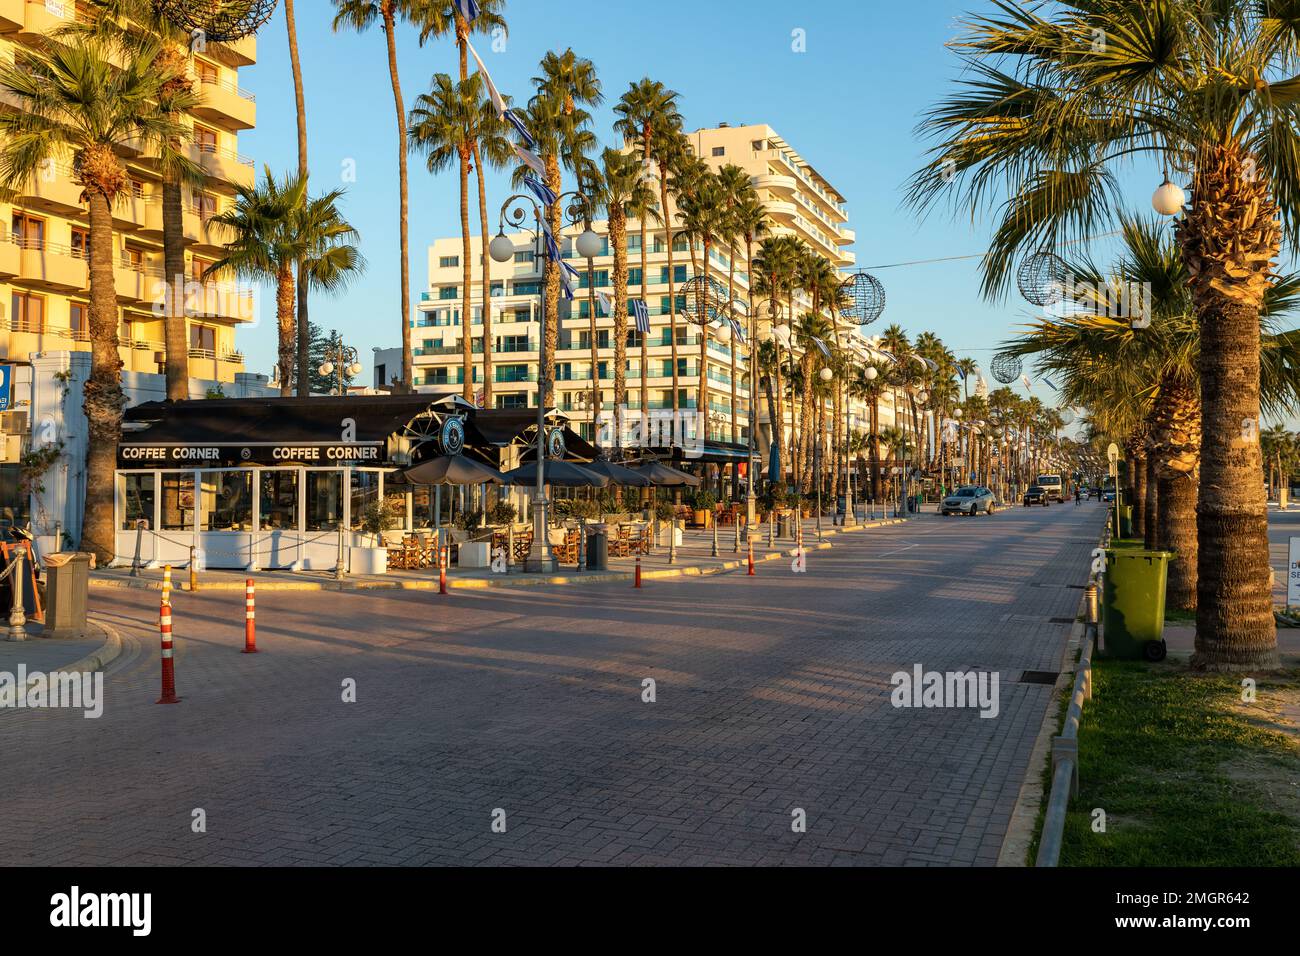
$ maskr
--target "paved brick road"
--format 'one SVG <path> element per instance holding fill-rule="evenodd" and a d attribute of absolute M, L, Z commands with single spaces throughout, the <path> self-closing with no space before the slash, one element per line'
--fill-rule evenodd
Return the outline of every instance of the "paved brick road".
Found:
<path fill-rule="evenodd" d="M 471 592 L 271 593 L 259 598 L 259 656 L 242 656 L 242 594 L 176 595 L 178 707 L 157 706 L 156 594 L 96 591 L 96 610 L 123 632 L 125 651 L 108 672 L 106 714 L 98 721 L 65 712 L 0 711 L 0 746 L 7 783 L 0 791 L 0 862 L 47 864 L 990 864 L 995 860 L 1051 689 L 1016 682 L 1023 669 L 1056 670 L 1069 626 L 1049 621 L 1075 615 L 1090 548 L 1103 521 L 1100 508 L 1010 509 L 989 519 L 922 517 L 906 526 L 846 535 L 829 551 L 811 552 L 806 576 L 770 563 L 752 580 L 741 574 L 658 582 L 638 592 L 623 585 Z M 918 663 L 935 670 L 986 669 L 1001 673 L 1001 712 L 981 720 L 976 711 L 893 709 L 888 675 Z M 807 833 L 790 832 L 793 809 L 807 811 Z M 206 811 L 207 833 L 190 832 L 193 809 Z M 642 680 L 657 682 L 657 702 L 642 703 Z M 506 833 L 490 830 L 495 808 L 506 811 Z M 343 703 L 341 684 L 356 680 L 357 702 Z"/>

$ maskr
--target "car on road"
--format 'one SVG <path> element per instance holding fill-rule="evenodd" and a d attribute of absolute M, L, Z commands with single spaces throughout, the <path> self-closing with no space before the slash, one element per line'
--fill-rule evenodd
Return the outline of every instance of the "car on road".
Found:
<path fill-rule="evenodd" d="M 1050 502 L 1048 492 L 1043 487 L 1036 485 L 1032 485 L 1026 492 L 1023 499 L 1023 506 L 1037 505 L 1048 506 Z"/>
<path fill-rule="evenodd" d="M 940 515 L 960 514 L 975 515 L 980 513 L 993 514 L 995 502 L 993 493 L 988 489 L 981 486 L 961 486 L 940 502 Z"/>

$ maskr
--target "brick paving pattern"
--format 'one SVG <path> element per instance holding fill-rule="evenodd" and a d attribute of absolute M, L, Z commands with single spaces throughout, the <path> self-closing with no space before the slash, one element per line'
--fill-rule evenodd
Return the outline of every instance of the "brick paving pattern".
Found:
<path fill-rule="evenodd" d="M 1098 506 L 1010 509 L 988 519 L 921 517 L 907 524 L 838 537 L 832 550 L 810 552 L 807 575 L 770 561 L 751 579 L 742 572 L 652 582 L 639 592 L 622 583 L 457 592 L 272 592 L 258 597 L 258 655 L 242 655 L 242 593 L 201 593 L 175 596 L 178 706 L 158 706 L 157 594 L 122 590 L 92 592 L 96 612 L 123 633 L 123 655 L 107 669 L 105 715 L 97 721 L 55 711 L 0 711 L 0 742 L 10 782 L 0 793 L 0 862 L 11 864 L 896 865 L 991 865 L 995 860 L 1052 689 L 1016 682 L 1022 670 L 1058 670 L 1071 620 L 1103 517 Z M 928 670 L 988 669 L 1001 675 L 1000 715 L 982 720 L 976 710 L 893 709 L 888 677 L 919 662 Z M 206 811 L 207 833 L 190 832 L 193 809 Z M 794 809 L 807 811 L 807 833 L 790 829 Z M 656 702 L 641 702 L 644 678 L 656 680 Z M 356 680 L 356 703 L 341 701 L 344 680 Z M 492 813 L 505 810 L 506 833 L 492 833 Z"/>

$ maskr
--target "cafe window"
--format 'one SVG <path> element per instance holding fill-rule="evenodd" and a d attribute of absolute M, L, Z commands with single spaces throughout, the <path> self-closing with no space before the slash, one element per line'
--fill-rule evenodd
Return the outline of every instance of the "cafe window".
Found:
<path fill-rule="evenodd" d="M 190 473 L 164 473 L 162 477 L 162 501 L 161 530 L 193 530 L 195 500 L 194 491 L 194 475 Z"/>
<path fill-rule="evenodd" d="M 351 474 L 351 495 L 350 510 L 351 530 L 356 531 L 362 530 L 367 510 L 377 505 L 379 500 L 379 482 L 380 476 L 378 472 L 354 470 Z"/>
<path fill-rule="evenodd" d="M 261 472 L 259 509 L 261 530 L 295 530 L 298 525 L 298 483 L 299 473 L 294 470 L 265 470 Z"/>
<path fill-rule="evenodd" d="M 412 491 L 412 512 L 413 528 L 433 527 L 434 489 L 428 485 L 415 485 Z"/>
<path fill-rule="evenodd" d="M 204 473 L 202 477 L 203 505 L 200 515 L 200 531 L 251 531 L 252 521 L 252 472 L 248 470 Z"/>
<path fill-rule="evenodd" d="M 340 525 L 342 516 L 342 474 L 337 471 L 307 471 L 306 476 L 306 531 L 337 531 Z"/>
<path fill-rule="evenodd" d="M 134 530 L 138 520 L 148 521 L 150 529 L 154 521 L 155 478 L 154 474 L 126 474 L 122 476 L 125 508 L 122 530 Z"/>

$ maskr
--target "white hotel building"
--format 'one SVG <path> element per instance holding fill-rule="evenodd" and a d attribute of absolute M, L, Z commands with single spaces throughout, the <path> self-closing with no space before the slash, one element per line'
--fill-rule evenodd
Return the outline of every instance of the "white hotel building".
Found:
<path fill-rule="evenodd" d="M 853 241 L 843 197 L 767 125 L 704 129 L 688 134 L 695 151 L 715 168 L 731 163 L 746 170 L 769 209 L 771 234 L 793 233 L 843 270 L 854 265 L 855 255 L 844 247 Z M 509 233 L 517 248 L 513 263 L 491 263 L 492 333 L 492 405 L 499 408 L 536 406 L 540 327 L 541 263 L 534 260 L 530 233 Z M 577 258 L 573 243 L 581 227 L 565 229 L 560 250 L 580 274 L 573 302 L 561 302 L 554 404 L 571 417 L 575 430 L 590 438 L 593 373 L 600 390 L 602 411 L 609 413 L 614 401 L 613 317 L 596 308 L 597 368 L 593 370 L 587 260 Z M 462 393 L 462 239 L 459 235 L 435 240 L 428 250 L 429 289 L 421 297 L 412 326 L 414 383 L 419 391 L 441 394 Z M 707 454 L 706 461 L 735 460 L 735 451 L 713 446 L 748 443 L 750 390 L 747 348 L 713 327 L 708 344 L 707 446 L 719 454 Z M 645 281 L 651 324 L 647 354 L 648 407 L 653 410 L 673 408 L 672 343 L 665 229 L 648 224 Z M 700 328 L 679 315 L 677 323 L 678 404 L 681 409 L 699 409 Z M 727 247 L 712 249 L 709 275 L 726 287 L 731 269 L 736 298 L 748 302 L 749 274 L 742 244 L 733 267 Z M 471 301 L 476 393 L 482 393 L 482 263 L 478 261 L 479 238 L 475 236 Z M 685 238 L 674 230 L 673 281 L 678 310 L 682 309 L 681 285 L 696 273 L 702 251 L 698 243 L 693 256 Z M 641 340 L 629 317 L 627 356 L 628 406 L 641 407 Z M 630 220 L 627 227 L 628 300 L 642 297 L 640 222 Z M 601 255 L 592 260 L 595 288 L 613 300 L 613 261 L 604 220 L 592 225 L 605 242 Z M 401 369 L 399 349 L 375 350 L 375 385 L 388 386 Z M 759 407 L 758 447 L 765 460 L 771 431 L 764 400 Z M 851 411 L 855 429 L 867 429 L 867 410 L 855 403 Z M 881 410 L 881 428 L 893 423 L 893 411 L 885 401 Z M 759 316 L 767 316 L 767 302 L 758 302 Z M 796 298 L 796 309 L 811 307 Z"/>

